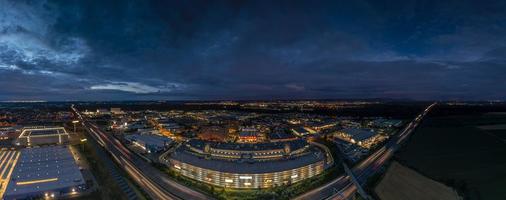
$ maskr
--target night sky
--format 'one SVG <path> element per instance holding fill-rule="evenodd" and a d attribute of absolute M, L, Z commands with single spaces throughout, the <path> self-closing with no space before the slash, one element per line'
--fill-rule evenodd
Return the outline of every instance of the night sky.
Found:
<path fill-rule="evenodd" d="M 188 100 L 253 99 L 382 98 L 428 100 L 506 100 L 506 1 L 440 1 L 380 1 L 376 0 L 366 1 L 228 1 L 50 1 L 0 0 L 0 100 Z"/>

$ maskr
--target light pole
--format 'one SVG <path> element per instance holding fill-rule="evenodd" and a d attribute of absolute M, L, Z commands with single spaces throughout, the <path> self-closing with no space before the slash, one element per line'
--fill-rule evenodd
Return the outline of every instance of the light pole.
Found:
<path fill-rule="evenodd" d="M 74 134 L 76 134 L 76 124 L 80 122 L 78 120 L 74 120 L 73 122 L 72 120 L 74 130 Z"/>
<path fill-rule="evenodd" d="M 81 138 L 83 139 L 80 139 L 82 151 L 84 152 L 84 145 L 87 140 L 86 138 Z"/>

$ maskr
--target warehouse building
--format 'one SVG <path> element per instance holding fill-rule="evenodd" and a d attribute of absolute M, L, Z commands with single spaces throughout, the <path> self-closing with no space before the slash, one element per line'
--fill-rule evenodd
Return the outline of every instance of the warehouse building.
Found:
<path fill-rule="evenodd" d="M 372 129 L 350 128 L 346 128 L 337 132 L 337 137 L 341 139 L 368 149 L 375 144 L 379 142 L 384 140 L 384 137 L 383 137 Z"/>
<path fill-rule="evenodd" d="M 152 135 L 132 134 L 133 135 L 129 135 L 125 136 L 125 139 L 134 145 L 139 147 L 143 150 L 148 153 L 157 152 L 161 151 L 167 148 L 172 142 L 173 141 L 169 138 L 165 137 L 156 135 Z"/>
<path fill-rule="evenodd" d="M 21 154 L 12 174 L 3 198 L 7 200 L 12 199 L 25 199 L 48 198 L 54 198 L 65 195 L 76 194 L 85 189 L 85 182 L 81 173 L 68 147 L 64 146 L 46 146 L 48 147 L 26 148 L 21 150 Z"/>

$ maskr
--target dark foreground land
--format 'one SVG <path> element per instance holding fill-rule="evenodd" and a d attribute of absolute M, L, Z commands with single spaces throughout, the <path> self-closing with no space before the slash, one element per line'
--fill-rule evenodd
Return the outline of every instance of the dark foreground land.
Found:
<path fill-rule="evenodd" d="M 505 139 L 506 131 L 506 113 L 504 113 L 504 107 L 484 106 L 475 107 L 439 106 L 424 122 L 401 151 L 396 155 L 396 159 L 408 166 L 431 178 L 457 189 L 466 199 L 481 200 L 506 199 L 506 143 Z"/>
<path fill-rule="evenodd" d="M 384 177 L 376 187 L 374 190 L 379 199 L 386 200 L 404 200 L 408 199 L 413 200 L 459 200 L 460 198 L 456 192 L 451 188 L 428 178 L 420 174 L 415 171 L 403 166 L 397 162 L 393 162 L 389 167 Z"/>

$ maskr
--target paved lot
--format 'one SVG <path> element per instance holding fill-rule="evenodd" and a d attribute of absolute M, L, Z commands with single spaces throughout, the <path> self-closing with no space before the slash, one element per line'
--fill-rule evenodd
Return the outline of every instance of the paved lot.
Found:
<path fill-rule="evenodd" d="M 11 175 L 18 160 L 20 155 L 20 152 L 13 150 L 1 150 L 0 153 L 0 197 L 3 197 L 3 195 L 11 177 Z"/>

